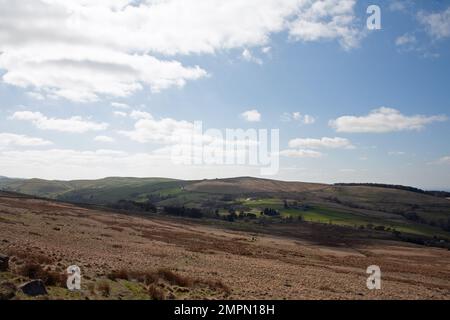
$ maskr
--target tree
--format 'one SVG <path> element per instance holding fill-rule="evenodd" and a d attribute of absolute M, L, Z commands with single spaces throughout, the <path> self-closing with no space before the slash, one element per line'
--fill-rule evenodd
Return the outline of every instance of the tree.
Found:
<path fill-rule="evenodd" d="M 277 210 L 270 208 L 266 208 L 263 210 L 263 214 L 267 216 L 279 216 L 280 214 Z"/>

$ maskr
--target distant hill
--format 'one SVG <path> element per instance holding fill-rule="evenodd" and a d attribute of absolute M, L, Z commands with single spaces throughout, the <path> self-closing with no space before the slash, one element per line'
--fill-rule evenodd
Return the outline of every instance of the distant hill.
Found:
<path fill-rule="evenodd" d="M 450 196 L 450 192 L 442 191 L 427 191 L 417 188 L 408 186 L 398 185 L 385 184 L 371 183 L 337 183 L 334 185 L 339 186 L 362 186 L 375 187 L 393 189 L 408 191 L 417 193 L 426 194 L 438 197 L 445 198 L 449 198 Z"/>
<path fill-rule="evenodd" d="M 201 180 L 188 181 L 162 178 L 129 178 L 112 177 L 98 180 L 81 180 L 65 181 L 34 179 L 23 180 L 15 179 L 10 179 L 0 182 L 1 189 L 39 196 L 72 200 L 89 200 L 89 198 L 98 198 L 98 202 L 115 200 L 119 197 L 137 199 L 139 195 L 157 192 L 158 191 L 165 192 L 183 190 L 198 193 L 227 194 L 282 193 L 296 193 L 323 189 L 329 185 L 298 182 L 289 182 L 247 177 L 223 179 Z"/>
<path fill-rule="evenodd" d="M 139 186 L 149 185 L 162 182 L 172 181 L 172 179 L 160 178 L 138 178 L 116 177 L 111 177 L 107 178 L 94 180 L 82 180 L 62 181 L 54 180 L 32 179 L 5 179 L 0 181 L 0 188 L 4 190 L 18 192 L 26 194 L 51 198 L 59 198 L 66 194 L 81 192 L 88 190 L 92 192 L 107 192 L 118 188 L 122 189 L 133 188 Z"/>
<path fill-rule="evenodd" d="M 205 180 L 188 184 L 186 190 L 197 192 L 231 194 L 254 193 L 291 193 L 318 190 L 327 187 L 327 185 L 323 184 L 296 182 L 290 182 L 256 178 L 248 177 L 241 177 L 237 178 L 220 179 L 210 180 Z"/>
<path fill-rule="evenodd" d="M 171 212 L 187 212 L 194 208 L 197 215 L 215 218 L 241 214 L 257 217 L 265 211 L 281 218 L 301 218 L 313 222 L 328 223 L 361 228 L 371 228 L 375 226 L 403 232 L 429 236 L 450 237 L 450 201 L 440 193 L 433 193 L 410 187 L 374 184 L 340 184 L 334 185 L 298 182 L 290 182 L 247 177 L 230 178 L 226 179 L 184 180 L 161 178 L 140 178 L 112 177 L 98 180 L 52 181 L 38 179 L 0 179 L 0 190 L 15 192 L 64 201 L 78 203 L 109 206 L 116 209 L 137 208 L 157 208 Z"/>

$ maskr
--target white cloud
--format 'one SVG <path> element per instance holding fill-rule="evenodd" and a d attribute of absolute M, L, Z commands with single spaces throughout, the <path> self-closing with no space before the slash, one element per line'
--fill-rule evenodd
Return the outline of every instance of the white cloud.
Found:
<path fill-rule="evenodd" d="M 287 122 L 292 121 L 292 114 L 286 112 L 284 113 L 280 116 L 280 120 L 284 122 Z"/>
<path fill-rule="evenodd" d="M 130 114 L 129 116 L 133 119 L 137 120 L 140 119 L 153 119 L 153 117 L 150 113 L 142 111 L 137 110 L 133 110 Z"/>
<path fill-rule="evenodd" d="M 184 66 L 179 61 L 166 57 L 196 54 L 213 54 L 218 51 L 268 46 L 272 34 L 288 31 L 292 40 L 311 41 L 334 38 L 347 48 L 356 46 L 360 38 L 354 26 L 354 0 L 326 0 L 322 1 L 300 0 L 175 0 L 141 1 L 127 0 L 111 1 L 99 0 L 95 1 L 77 0 L 66 1 L 46 0 L 28 0 L 14 1 L 0 0 L 0 69 L 6 70 L 2 78 L 5 83 L 28 89 L 46 98 L 62 98 L 83 102 L 95 101 L 105 97 L 125 97 L 145 88 L 155 92 L 173 87 L 182 87 L 187 82 L 205 77 L 209 74 L 199 66 Z"/>
<path fill-rule="evenodd" d="M 246 61 L 255 63 L 261 65 L 263 64 L 263 62 L 260 58 L 254 57 L 250 50 L 246 49 L 244 49 L 244 51 L 242 53 L 242 58 Z"/>
<path fill-rule="evenodd" d="M 307 125 L 314 124 L 316 120 L 315 117 L 314 117 L 310 115 L 303 115 L 299 112 L 288 113 L 286 112 L 281 115 L 280 119 L 285 122 L 296 121 L 301 122 L 299 123 Z"/>
<path fill-rule="evenodd" d="M 288 149 L 280 152 L 280 155 L 287 157 L 294 158 L 319 158 L 323 156 L 324 155 L 320 152 L 312 150 L 302 149 Z"/>
<path fill-rule="evenodd" d="M 251 109 L 253 110 L 249 110 L 242 113 L 241 116 L 243 119 L 249 122 L 257 122 L 261 121 L 261 114 L 255 109 Z"/>
<path fill-rule="evenodd" d="M 303 120 L 302 120 L 304 124 L 311 124 L 315 123 L 316 119 L 315 121 L 315 118 L 309 115 L 304 115 L 303 118 Z"/>
<path fill-rule="evenodd" d="M 387 153 L 389 154 L 387 155 L 394 156 L 400 156 L 405 155 L 405 152 L 401 151 L 391 151 Z"/>
<path fill-rule="evenodd" d="M 125 112 L 121 111 L 113 111 L 113 115 L 117 117 L 126 117 L 129 115 Z"/>
<path fill-rule="evenodd" d="M 158 59 L 148 54 L 149 48 L 136 46 L 138 39 L 131 40 L 134 34 L 142 38 L 146 35 L 156 34 L 155 30 L 141 29 L 140 22 L 144 20 L 145 11 L 136 6 L 116 7 L 105 1 L 83 1 L 23 0 L 13 3 L 0 0 L 0 20 L 2 24 L 0 31 L 0 68 L 6 70 L 2 80 L 9 84 L 30 89 L 47 97 L 63 97 L 70 100 L 85 102 L 98 100 L 102 96 L 125 97 L 141 89 L 145 86 L 156 92 L 173 86 L 180 87 L 187 81 L 204 77 L 207 73 L 199 67 L 184 67 L 177 61 L 167 61 Z M 132 1 L 121 1 L 125 6 Z M 141 8 L 150 8 L 146 3 Z M 127 39 L 134 43 L 127 43 Z"/>
<path fill-rule="evenodd" d="M 445 156 L 443 157 L 442 157 L 433 163 L 434 164 L 446 165 L 450 165 L 450 156 Z"/>
<path fill-rule="evenodd" d="M 424 25 L 428 33 L 433 37 L 438 39 L 450 37 L 450 6 L 447 9 L 441 12 L 433 13 L 419 12 L 418 17 L 419 22 Z"/>
<path fill-rule="evenodd" d="M 94 139 L 94 141 L 99 142 L 107 143 L 111 143 L 115 142 L 115 139 L 111 137 L 102 135 L 98 136 L 97 135 Z"/>
<path fill-rule="evenodd" d="M 268 46 L 264 47 L 261 49 L 261 52 L 265 54 L 268 54 L 272 51 L 272 47 Z"/>
<path fill-rule="evenodd" d="M 395 43 L 397 46 L 401 46 L 410 45 L 416 43 L 416 38 L 414 35 L 407 33 L 403 35 L 398 37 L 395 42 Z"/>
<path fill-rule="evenodd" d="M 173 86 L 182 87 L 189 80 L 194 80 L 206 76 L 206 72 L 198 67 L 186 68 L 176 61 L 162 61 L 150 56 L 136 54 L 132 55 L 99 48 L 94 49 L 66 44 L 62 49 L 57 46 L 51 46 L 45 47 L 45 43 L 39 47 L 29 47 L 25 49 L 5 50 L 0 57 L 0 68 L 7 70 L 2 80 L 6 83 L 20 87 L 38 89 L 40 94 L 49 97 L 62 97 L 72 101 L 87 102 L 99 100 L 99 96 L 126 97 L 142 89 L 146 84 L 154 93 Z"/>
<path fill-rule="evenodd" d="M 90 131 L 98 131 L 105 130 L 109 125 L 105 123 L 99 123 L 88 120 L 78 116 L 73 117 L 65 119 L 49 118 L 39 112 L 24 111 L 20 111 L 14 113 L 10 118 L 16 120 L 29 121 L 36 127 L 43 130 L 52 130 L 64 132 L 78 133 L 82 133 Z"/>
<path fill-rule="evenodd" d="M 113 102 L 112 101 L 111 106 L 118 109 L 130 109 L 130 106 L 129 105 L 124 103 Z"/>
<path fill-rule="evenodd" d="M 329 125 L 334 128 L 337 132 L 360 133 L 384 133 L 397 131 L 420 130 L 424 128 L 429 123 L 446 121 L 447 117 L 444 115 L 437 115 L 431 116 L 419 115 L 407 116 L 400 113 L 400 111 L 390 108 L 382 107 L 371 111 L 367 116 L 343 116 L 329 122 Z"/>
<path fill-rule="evenodd" d="M 10 176 L 46 177 L 52 179 L 58 179 L 97 178 L 119 174 L 116 168 L 120 168 L 120 174 L 127 173 L 131 175 L 141 176 L 143 174 L 148 173 L 150 168 L 158 168 L 162 161 L 160 156 L 139 153 L 135 154 L 131 154 L 121 151 L 109 150 L 82 151 L 66 149 L 52 149 L 48 150 L 0 151 L 0 165 Z M 158 174 L 156 169 L 153 174 Z"/>
<path fill-rule="evenodd" d="M 18 177 L 34 177 L 50 179 L 94 179 L 115 176 L 151 177 L 160 176 L 179 179 L 189 179 L 225 177 L 250 175 L 255 176 L 259 175 L 260 168 L 242 165 L 221 166 L 218 172 L 218 165 L 206 165 L 202 166 L 188 165 L 174 165 L 171 161 L 170 153 L 145 152 L 131 153 L 113 150 L 98 150 L 88 151 L 64 149 L 52 149 L 48 150 L 0 151 L 0 167 L 4 175 Z"/>
<path fill-rule="evenodd" d="M 356 27 L 356 18 L 354 14 L 354 7 L 357 0 L 324 0 L 309 2 L 303 6 L 296 20 L 290 23 L 289 33 L 291 37 L 296 40 L 308 41 L 329 40 L 338 40 L 345 49 L 350 49 L 358 46 L 363 33 Z"/>
<path fill-rule="evenodd" d="M 0 133 L 0 149 L 1 149 L 14 146 L 24 147 L 41 146 L 47 146 L 52 144 L 52 142 L 39 138 L 31 137 L 24 135 L 15 134 L 7 133 Z"/>
<path fill-rule="evenodd" d="M 318 149 L 322 148 L 341 149 L 353 149 L 355 148 L 348 139 L 336 137 L 332 138 L 326 137 L 320 138 L 322 139 L 302 138 L 294 139 L 289 141 L 289 148 L 299 148 Z"/>
<path fill-rule="evenodd" d="M 181 122 L 170 118 L 166 118 L 159 120 L 151 118 L 141 118 L 135 123 L 134 130 L 128 131 L 119 131 L 119 133 L 137 142 L 143 143 L 152 142 L 164 144 L 177 143 L 182 135 L 192 134 L 194 126 L 193 123 L 182 120 Z"/>
<path fill-rule="evenodd" d="M 45 96 L 37 92 L 27 92 L 27 94 L 30 98 L 41 101 L 45 100 Z"/>
<path fill-rule="evenodd" d="M 301 120 L 302 116 L 300 112 L 293 112 L 292 114 L 292 118 L 295 120 Z"/>
<path fill-rule="evenodd" d="M 244 129 L 241 133 L 230 136 L 228 134 L 216 129 L 212 129 L 204 131 L 201 123 L 195 122 L 181 121 L 169 118 L 159 119 L 155 119 L 151 116 L 147 118 L 141 118 L 135 123 L 134 130 L 126 131 L 119 131 L 119 134 L 123 135 L 134 141 L 141 143 L 154 143 L 163 145 L 152 152 L 152 154 L 169 157 L 173 164 L 182 164 L 186 165 L 194 163 L 205 165 L 225 165 L 225 159 L 251 159 L 250 152 L 258 147 L 257 135 L 248 134 Z"/>

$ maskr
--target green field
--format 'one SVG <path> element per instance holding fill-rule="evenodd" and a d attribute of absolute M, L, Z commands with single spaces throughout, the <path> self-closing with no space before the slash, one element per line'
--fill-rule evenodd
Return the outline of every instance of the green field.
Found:
<path fill-rule="evenodd" d="M 383 226 L 387 229 L 396 230 L 400 232 L 426 236 L 430 237 L 437 236 L 450 239 L 450 235 L 446 232 L 435 227 L 416 223 L 412 223 L 401 218 L 391 219 L 380 219 L 380 217 L 372 217 L 362 214 L 314 205 L 308 210 L 293 209 L 284 207 L 284 201 L 281 199 L 272 199 L 243 200 L 243 204 L 251 208 L 251 212 L 259 212 L 266 208 L 270 208 L 278 210 L 282 217 L 288 217 L 297 218 L 300 216 L 305 221 L 332 224 L 358 228 L 362 226 L 372 225 L 375 229 L 375 227 Z"/>
<path fill-rule="evenodd" d="M 194 208 L 201 209 L 208 217 L 214 217 L 216 213 L 223 217 L 234 211 L 237 215 L 241 212 L 254 214 L 259 217 L 265 208 L 277 210 L 281 215 L 273 219 L 287 218 L 300 219 L 311 222 L 330 224 L 357 228 L 380 227 L 405 233 L 430 237 L 450 238 L 450 234 L 446 229 L 450 228 L 450 200 L 412 191 L 368 186 L 339 186 L 293 182 L 287 182 L 246 177 L 241 178 L 189 181 L 159 178 L 126 178 L 114 177 L 97 180 L 51 181 L 36 179 L 25 180 L 4 178 L 0 179 L 0 189 L 56 199 L 70 202 L 101 205 L 110 205 L 122 200 L 129 200 L 139 202 L 150 202 L 160 208 L 167 206 Z M 287 200 L 288 208 L 284 207 Z"/>

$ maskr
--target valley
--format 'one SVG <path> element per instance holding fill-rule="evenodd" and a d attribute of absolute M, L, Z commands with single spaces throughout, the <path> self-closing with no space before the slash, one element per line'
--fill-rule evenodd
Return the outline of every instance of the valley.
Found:
<path fill-rule="evenodd" d="M 91 208 L 8 193 L 0 193 L 0 253 L 10 256 L 10 266 L 8 272 L 0 272 L 0 287 L 18 287 L 21 283 L 30 280 L 29 265 L 39 265 L 48 282 L 46 299 L 435 299 L 450 299 L 450 252 L 445 249 L 428 247 L 397 241 L 382 233 L 379 239 L 372 238 L 367 230 L 353 230 L 332 225 L 306 222 L 290 223 L 257 224 L 252 231 L 233 222 L 175 217 L 153 214 L 127 214 Z M 71 292 L 64 288 L 64 281 L 50 280 L 49 274 L 63 275 L 67 266 L 76 264 L 82 269 L 82 291 Z M 366 267 L 373 264 L 380 265 L 382 272 L 382 290 L 367 290 L 366 285 Z M 31 299 L 20 292 L 16 292 L 13 299 Z"/>
<path fill-rule="evenodd" d="M 311 183 L 279 181 L 246 177 L 236 178 L 190 181 L 159 178 L 108 178 L 97 180 L 53 181 L 34 179 L 27 180 L 15 179 L 0 179 L 0 189 L 77 204 L 106 206 L 112 209 L 120 209 L 128 211 L 155 212 L 166 214 L 190 216 L 194 215 L 199 218 L 234 221 L 238 224 L 243 222 L 252 224 L 261 223 L 303 221 L 347 227 L 383 231 L 417 243 L 447 244 L 450 239 L 450 203 L 445 194 L 438 196 L 425 193 L 418 189 L 395 186 L 361 185 L 332 185 Z"/>

